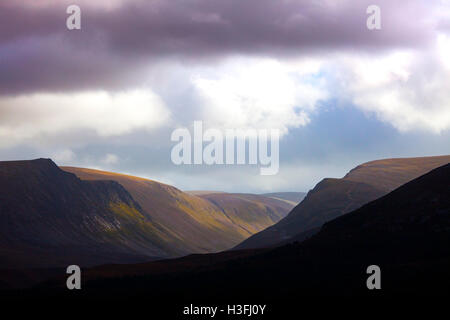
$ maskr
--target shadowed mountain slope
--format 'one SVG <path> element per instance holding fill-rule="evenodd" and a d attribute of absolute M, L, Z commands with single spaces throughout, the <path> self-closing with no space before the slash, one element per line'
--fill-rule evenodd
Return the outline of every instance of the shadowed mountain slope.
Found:
<path fill-rule="evenodd" d="M 235 249 L 255 248 L 276 245 L 291 240 L 303 240 L 306 231 L 309 236 L 315 232 L 308 232 L 314 228 L 317 232 L 324 223 L 344 214 L 352 211 L 373 200 L 382 196 L 403 184 L 422 175 L 435 168 L 450 162 L 450 156 L 439 156 L 437 157 L 407 158 L 401 159 L 389 159 L 373 161 L 363 164 L 353 169 L 343 179 L 333 179 L 327 178 L 318 183 L 307 195 L 304 200 L 291 211 L 288 216 L 276 224 L 256 234 L 239 244 Z"/>

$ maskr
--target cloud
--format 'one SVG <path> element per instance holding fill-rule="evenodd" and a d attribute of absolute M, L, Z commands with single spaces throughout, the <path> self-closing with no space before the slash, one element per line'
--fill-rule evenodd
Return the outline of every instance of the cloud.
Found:
<path fill-rule="evenodd" d="M 114 165 L 118 163 L 119 161 L 119 157 L 117 155 L 113 154 L 106 154 L 102 160 L 101 161 L 103 164 L 108 165 Z"/>
<path fill-rule="evenodd" d="M 136 130 L 149 130 L 160 127 L 168 122 L 170 118 L 170 112 L 158 96 L 147 90 L 136 90 L 125 92 L 116 93 L 98 92 L 88 92 L 72 94 L 39 94 L 0 98 L 0 145 L 7 146 L 12 144 L 36 140 L 41 136 L 56 136 L 67 133 L 75 135 L 86 131 L 99 137 L 109 137 L 118 136 L 130 133 Z"/>
<path fill-rule="evenodd" d="M 450 37 L 444 34 L 438 33 L 429 48 L 421 50 L 392 50 L 376 55 L 360 53 L 341 53 L 315 56 L 310 58 L 292 59 L 257 58 L 231 58 L 210 68 L 193 68 L 189 74 L 184 76 L 190 78 L 199 97 L 196 108 L 202 107 L 199 118 L 207 120 L 211 126 L 217 126 L 221 128 L 278 128 L 286 135 L 290 129 L 306 125 L 310 122 L 310 115 L 316 112 L 322 112 L 320 106 L 336 99 L 345 105 L 351 104 L 402 132 L 411 131 L 428 131 L 438 134 L 450 129 L 450 68 L 447 60 L 450 55 Z"/>
<path fill-rule="evenodd" d="M 82 7 L 95 8 L 106 10 L 111 10 L 120 8 L 123 4 L 133 2 L 137 3 L 139 1 L 133 0 L 99 0 L 95 1 L 85 0 L 79 0 L 75 1 L 71 0 L 41 0 L 39 1 L 29 1 L 19 2 L 18 5 L 27 8 L 31 8 L 42 9 L 55 7 L 60 6 L 67 6 L 75 4 Z M 5 1 L 7 3 L 9 2 Z"/>
<path fill-rule="evenodd" d="M 51 154 L 50 157 L 52 159 L 58 163 L 67 163 L 73 161 L 76 157 L 76 155 L 72 150 L 68 149 L 62 149 L 64 150 L 60 150 Z"/>
<path fill-rule="evenodd" d="M 309 121 L 309 112 L 314 111 L 318 102 L 327 98 L 327 93 L 321 86 L 322 81 L 319 76 L 320 64 L 311 59 L 305 60 L 295 63 L 282 63 L 274 59 L 238 58 L 229 61 L 215 68 L 195 72 L 192 81 L 201 98 L 204 107 L 203 116 L 212 125 L 225 128 L 279 129 L 283 134 L 287 133 L 289 128 L 306 125 Z"/>
<path fill-rule="evenodd" d="M 0 93 L 7 94 L 42 91 L 74 91 L 100 89 L 115 90 L 134 87 L 146 81 L 147 72 L 163 61 L 178 59 L 193 64 L 200 64 L 217 59 L 238 55 L 282 57 L 304 56 L 339 51 L 361 51 L 373 53 L 398 48 L 424 48 L 439 21 L 433 22 L 433 10 L 439 2 L 417 0 L 409 2 L 407 6 L 400 2 L 379 0 L 378 4 L 382 9 L 383 29 L 376 32 L 369 32 L 366 27 L 366 9 L 370 1 L 344 1 L 314 0 L 297 1 L 285 0 L 228 0 L 118 1 L 85 1 L 79 3 L 82 10 L 82 31 L 68 31 L 65 26 L 67 1 L 45 1 L 36 6 L 36 1 L 3 0 L 0 4 L 0 20 L 5 27 L 0 30 Z"/>
<path fill-rule="evenodd" d="M 79 110 L 97 100 L 95 94 L 88 97 L 80 92 L 117 92 L 147 89 L 162 96 L 155 106 L 165 104 L 178 117 L 200 116 L 215 126 L 276 127 L 286 133 L 290 128 L 305 125 L 318 102 L 326 98 L 348 98 L 361 108 L 401 130 L 417 127 L 440 132 L 448 127 L 446 109 L 448 105 L 446 72 L 438 70 L 440 65 L 448 68 L 449 37 L 446 22 L 450 11 L 446 1 L 412 1 L 405 5 L 400 2 L 380 0 L 383 30 L 372 32 L 366 29 L 366 9 L 371 1 L 351 1 L 309 0 L 301 1 L 279 0 L 248 0 L 140 1 L 79 1 L 82 11 L 82 30 L 72 32 L 65 28 L 66 7 L 71 1 L 56 1 L 22 2 L 6 0 L 0 3 L 0 20 L 7 28 L 0 29 L 0 108 L 10 110 L 13 105 L 33 105 L 41 111 L 30 111 L 42 125 L 29 123 L 18 126 L 2 123 L 0 135 L 12 134 L 10 141 L 27 139 L 35 134 L 62 131 L 61 125 L 53 120 L 60 113 L 41 103 L 55 105 L 58 98 L 63 105 L 69 105 L 67 99 L 77 100 Z M 79 127 L 94 131 L 99 136 L 118 135 L 147 126 L 140 123 L 142 109 L 136 110 L 136 118 L 132 118 L 133 108 L 123 116 L 123 123 L 117 123 L 104 113 L 107 93 L 101 99 L 98 120 L 78 118 Z M 309 62 L 296 67 L 293 62 L 307 58 L 319 66 L 325 77 L 314 70 L 306 72 Z M 324 78 L 339 69 L 339 94 Z M 170 75 L 179 63 L 189 70 L 179 73 L 182 78 L 177 79 Z M 433 67 L 427 67 L 426 59 L 432 59 Z M 435 48 L 435 39 L 439 35 L 439 46 Z M 166 109 L 160 117 L 168 117 Z M 66 131 L 74 127 L 69 123 Z"/>
<path fill-rule="evenodd" d="M 390 124 L 402 132 L 416 130 L 426 130 L 437 134 L 450 129 L 450 69 L 445 61 L 450 48 L 447 36 L 439 35 L 435 38 L 437 47 L 428 50 L 420 51 L 397 51 L 377 57 L 366 57 L 362 56 L 341 58 L 336 60 L 337 79 L 340 84 L 340 89 L 343 97 L 347 96 L 357 107 L 369 113 L 375 114 L 379 119 Z"/>

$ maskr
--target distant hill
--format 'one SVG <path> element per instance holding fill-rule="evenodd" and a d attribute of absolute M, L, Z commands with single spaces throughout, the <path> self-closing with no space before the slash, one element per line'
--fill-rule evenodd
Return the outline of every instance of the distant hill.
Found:
<path fill-rule="evenodd" d="M 278 200 L 282 200 L 286 201 L 291 204 L 296 205 L 302 201 L 307 194 L 303 192 L 277 192 L 275 193 L 252 194 L 252 195 L 259 196 L 276 199 Z M 238 193 L 230 193 L 219 191 L 197 190 L 191 191 L 184 191 L 187 193 L 192 195 L 201 196 L 205 196 L 213 194 L 228 194 L 243 195 Z"/>
<path fill-rule="evenodd" d="M 296 205 L 288 202 L 283 199 L 279 199 L 252 194 L 217 193 L 210 193 L 201 195 L 202 198 L 207 200 L 212 203 L 217 207 L 231 220 L 236 224 L 240 226 L 247 231 L 249 235 L 261 231 L 279 221 L 286 216 L 289 211 Z"/>
<path fill-rule="evenodd" d="M 186 193 L 192 195 L 199 196 L 211 194 L 220 193 L 226 193 L 221 191 L 202 190 L 193 190 L 191 191 L 183 191 Z"/>
<path fill-rule="evenodd" d="M 260 194 L 263 196 L 278 199 L 282 199 L 290 202 L 296 205 L 302 201 L 305 197 L 307 193 L 301 192 L 280 192 L 276 193 L 270 193 Z"/>
<path fill-rule="evenodd" d="M 301 240 L 305 238 L 303 232 L 309 236 L 315 232 L 308 231 L 313 229 L 317 231 L 324 223 L 344 214 L 352 211 L 371 201 L 380 197 L 393 190 L 401 185 L 422 175 L 437 167 L 450 163 L 450 156 L 433 157 L 389 159 L 373 161 L 360 165 L 353 169 L 342 179 L 335 179 L 327 178 L 318 183 L 307 195 L 304 200 L 291 211 L 288 216 L 276 224 L 250 237 L 237 246 L 236 249 L 255 248 L 272 246 L 289 241 Z"/>

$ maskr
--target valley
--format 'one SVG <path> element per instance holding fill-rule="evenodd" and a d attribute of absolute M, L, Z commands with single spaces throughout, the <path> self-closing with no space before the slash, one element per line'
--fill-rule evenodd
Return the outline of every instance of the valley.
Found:
<path fill-rule="evenodd" d="M 450 164 L 438 168 L 359 208 L 325 224 L 320 231 L 302 243 L 287 244 L 276 248 L 231 251 L 212 254 L 192 255 L 176 259 L 125 265 L 104 265 L 84 270 L 83 288 L 77 298 L 93 301 L 127 301 L 139 304 L 149 300 L 158 305 L 154 310 L 176 318 L 186 305 L 190 305 L 196 301 L 202 301 L 203 305 L 236 304 L 231 302 L 241 300 L 262 301 L 278 314 L 285 308 L 290 311 L 297 309 L 299 299 L 308 305 L 320 297 L 329 296 L 345 298 L 355 301 L 372 301 L 381 295 L 386 298 L 410 297 L 445 294 L 450 284 L 450 253 L 448 245 L 450 241 Z M 63 302 L 71 300 L 73 296 L 64 287 L 65 277 L 59 276 L 48 282 L 15 296 L 19 301 L 31 297 Z M 382 274 L 382 288 L 378 293 L 369 291 L 366 286 L 366 267 L 375 263 L 380 266 Z"/>
<path fill-rule="evenodd" d="M 66 275 L 63 268 L 56 267 L 75 259 L 83 260 L 82 292 L 81 298 L 114 300 L 117 295 L 139 301 L 151 298 L 162 306 L 187 305 L 198 299 L 205 301 L 228 301 L 230 296 L 241 300 L 250 295 L 255 302 L 265 299 L 273 305 L 288 297 L 300 296 L 309 297 L 318 295 L 365 296 L 366 267 L 375 264 L 381 266 L 384 295 L 419 294 L 431 289 L 439 278 L 444 290 L 449 283 L 449 248 L 450 165 L 447 157 L 380 160 L 363 164 L 350 171 L 343 179 L 323 179 L 288 216 L 295 215 L 298 208 L 316 208 L 301 219 L 305 225 L 298 225 L 294 218 L 288 219 L 295 236 L 271 245 L 255 248 L 213 251 L 212 247 L 201 247 L 197 240 L 211 235 L 210 225 L 221 227 L 214 236 L 218 241 L 223 233 L 247 235 L 264 229 L 265 224 L 279 224 L 287 219 L 278 211 L 288 204 L 283 197 L 298 199 L 302 194 L 279 194 L 266 196 L 203 191 L 187 192 L 147 179 L 83 168 L 59 168 L 48 159 L 1 164 L 2 210 L 1 248 L 2 262 L 7 261 L 12 268 L 1 270 L 0 292 L 6 293 L 13 288 L 30 288 L 15 296 L 20 299 L 30 296 L 56 297 L 62 301 L 69 297 L 65 284 Z M 189 238 L 165 214 L 180 223 L 193 225 L 200 238 Z M 431 170 L 400 185 L 403 181 L 435 166 Z M 22 268 L 20 262 L 32 263 L 33 268 Z M 165 199 L 170 199 L 171 209 L 164 208 Z M 192 210 L 170 212 L 176 208 L 188 208 Z M 161 257 L 175 251 L 170 260 Z M 193 249 L 203 252 L 181 253 Z M 185 241 L 175 242 L 182 237 L 187 237 Z M 13 216 L 10 208 L 17 208 Z M 339 210 L 351 210 L 348 214 Z M 31 188 L 36 184 L 42 188 Z M 55 263 L 42 264 L 50 260 Z"/>
<path fill-rule="evenodd" d="M 216 252 L 229 249 L 254 233 L 260 231 L 282 219 L 294 206 L 282 200 L 253 195 L 226 194 L 222 199 L 211 200 L 200 196 L 191 195 L 171 186 L 147 179 L 83 168 L 60 168 L 48 158 L 29 161 L 0 162 L 0 268 L 37 268 L 62 267 L 69 264 L 88 266 L 109 263 L 130 263 L 182 256 L 187 254 Z"/>

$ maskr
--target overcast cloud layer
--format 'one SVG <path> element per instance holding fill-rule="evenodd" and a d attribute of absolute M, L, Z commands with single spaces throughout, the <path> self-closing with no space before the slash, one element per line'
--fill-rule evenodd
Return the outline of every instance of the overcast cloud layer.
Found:
<path fill-rule="evenodd" d="M 104 168 L 149 176 L 189 189 L 216 188 L 245 191 L 310 188 L 324 175 L 341 175 L 359 161 L 388 156 L 416 156 L 449 153 L 448 142 L 450 125 L 450 4 L 448 0 L 414 1 L 250 0 L 179 0 L 163 1 L 119 0 L 109 1 L 3 0 L 0 5 L 0 156 L 5 159 L 40 156 L 53 157 L 58 163 Z M 262 178 L 257 176 L 257 168 L 245 167 L 186 168 L 173 166 L 170 161 L 170 131 L 181 126 L 191 127 L 194 120 L 203 120 L 206 126 L 221 129 L 232 128 L 281 129 L 282 147 L 297 151 L 283 152 L 279 176 Z M 345 130 L 341 119 L 322 125 L 343 130 L 348 136 L 348 142 L 337 141 L 337 135 L 323 137 L 322 128 L 315 126 L 329 110 L 344 118 L 363 115 L 358 121 L 374 126 L 368 133 L 366 142 L 378 150 L 364 149 L 353 140 L 355 132 Z M 66 27 L 66 6 L 76 3 L 82 9 L 82 30 L 69 32 Z M 371 31 L 366 28 L 366 9 L 371 3 L 381 7 L 382 30 Z M 416 144 L 398 151 L 417 134 L 425 138 Z M 304 139 L 308 128 L 315 128 L 307 145 L 296 139 Z M 375 136 L 381 133 L 389 135 L 381 149 Z M 328 145 L 320 150 L 313 145 Z"/>

